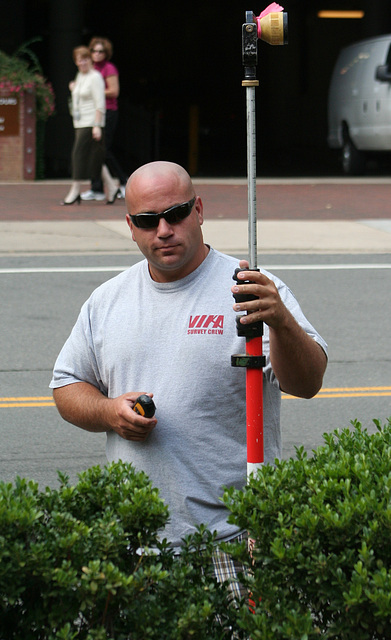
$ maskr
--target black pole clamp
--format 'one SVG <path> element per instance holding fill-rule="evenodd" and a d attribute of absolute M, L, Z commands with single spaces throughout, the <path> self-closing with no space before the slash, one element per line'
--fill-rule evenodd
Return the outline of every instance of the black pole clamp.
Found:
<path fill-rule="evenodd" d="M 258 356 L 253 356 L 245 354 L 235 354 L 231 356 L 231 367 L 243 367 L 251 369 L 259 369 L 264 367 L 266 363 L 266 359 L 264 355 Z"/>
<path fill-rule="evenodd" d="M 243 86 L 258 86 L 259 84 L 256 78 L 256 68 L 258 60 L 258 41 L 257 26 L 254 20 L 253 12 L 246 12 L 246 23 L 242 25 L 242 62 L 244 69 L 244 80 L 242 83 Z"/>

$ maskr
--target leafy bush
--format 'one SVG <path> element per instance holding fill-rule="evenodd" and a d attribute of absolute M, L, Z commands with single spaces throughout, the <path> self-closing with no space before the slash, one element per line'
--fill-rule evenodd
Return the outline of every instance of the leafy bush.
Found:
<path fill-rule="evenodd" d="M 227 489 L 223 500 L 231 512 L 229 520 L 249 532 L 255 543 L 251 558 L 245 544 L 220 544 L 250 570 L 241 577 L 251 594 L 251 608 L 245 600 L 235 607 L 230 604 L 226 584 L 218 585 L 211 571 L 211 556 L 215 543 L 214 536 L 204 527 L 186 540 L 181 555 L 176 557 L 157 534 L 169 518 L 167 508 L 145 475 L 120 462 L 84 472 L 75 486 L 69 486 L 67 477 L 60 474 L 61 488 L 39 492 L 37 483 L 18 478 L 14 484 L 0 483 L 0 640 L 50 640 L 216 640 L 250 638 L 254 640 L 388 640 L 391 636 L 391 420 L 383 428 L 376 420 L 377 432 L 371 435 L 356 421 L 353 428 L 324 435 L 325 444 L 308 457 L 303 448 L 297 448 L 296 458 L 263 467 L 244 490 Z"/>
<path fill-rule="evenodd" d="M 374 421 L 379 431 L 370 436 L 357 420 L 353 424 L 354 430 L 345 429 L 324 435 L 325 445 L 317 449 L 309 459 L 302 448 L 296 449 L 296 458 L 263 467 L 243 491 L 228 489 L 223 499 L 231 512 L 229 520 L 248 530 L 254 541 L 252 575 L 244 580 L 252 594 L 253 613 L 243 606 L 238 613 L 238 625 L 247 631 L 252 640 L 291 639 L 385 640 L 391 638 L 391 421 L 382 428 L 378 421 Z M 242 545 L 230 552 L 249 565 L 247 551 Z"/>
<path fill-rule="evenodd" d="M 144 473 L 136 473 L 130 465 L 119 462 L 105 467 L 94 467 L 81 474 L 76 486 L 69 486 L 67 477 L 60 474 L 61 487 L 40 492 L 35 482 L 17 478 L 16 483 L 0 483 L 0 639 L 5 640 L 70 640 L 75 638 L 89 640 L 125 639 L 148 640 L 203 638 L 220 639 L 232 637 L 230 628 L 234 622 L 234 609 L 228 604 L 226 585 L 218 585 L 211 572 L 212 534 L 201 527 L 196 534 L 186 539 L 183 554 L 176 557 L 158 537 L 158 530 L 167 522 L 168 510 Z"/>

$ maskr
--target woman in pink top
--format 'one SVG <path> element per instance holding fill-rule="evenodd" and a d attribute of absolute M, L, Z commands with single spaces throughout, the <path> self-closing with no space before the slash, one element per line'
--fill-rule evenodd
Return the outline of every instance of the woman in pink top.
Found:
<path fill-rule="evenodd" d="M 118 113 L 119 77 L 118 71 L 115 65 L 110 62 L 113 51 L 112 43 L 106 38 L 98 37 L 93 37 L 89 44 L 94 68 L 102 74 L 105 84 L 106 110 L 105 141 L 106 154 L 105 155 L 105 163 L 103 169 L 103 178 L 108 166 L 112 175 L 118 178 L 120 185 L 118 194 L 124 197 L 125 187 L 127 180 L 127 176 L 119 164 L 113 153 L 112 148 L 114 136 L 118 121 Z M 91 189 L 81 194 L 82 200 L 99 200 L 104 199 L 103 189 L 103 185 L 101 180 L 91 182 Z"/>

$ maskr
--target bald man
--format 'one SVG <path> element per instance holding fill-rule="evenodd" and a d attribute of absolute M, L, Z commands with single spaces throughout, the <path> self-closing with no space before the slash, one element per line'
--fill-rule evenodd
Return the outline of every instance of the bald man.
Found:
<path fill-rule="evenodd" d="M 243 279 L 253 281 L 241 286 L 241 291 L 254 295 L 254 300 L 238 304 L 233 302 L 232 276 L 236 267 L 248 268 L 248 263 L 220 253 L 203 242 L 203 205 L 187 172 L 177 164 L 159 161 L 142 166 L 131 175 L 126 186 L 127 223 L 133 240 L 146 258 L 97 288 L 83 306 L 76 323 L 56 362 L 51 385 L 58 410 L 64 419 L 87 431 L 107 433 L 107 456 L 109 461 L 121 460 L 131 462 L 137 470 L 145 471 L 168 505 L 171 518 L 163 533 L 173 546 L 180 549 L 183 537 L 193 532 L 201 522 L 217 532 L 219 540 L 229 540 L 244 534 L 227 521 L 227 512 L 221 501 L 224 486 L 244 487 L 246 480 L 246 433 L 245 378 L 243 370 L 231 367 L 231 354 L 243 352 L 245 338 L 237 336 L 235 311 L 251 311 L 240 322 L 265 322 L 263 348 L 266 359 L 263 375 L 264 437 L 265 463 L 281 456 L 280 406 L 281 390 L 300 397 L 310 398 L 320 390 L 327 360 L 327 345 L 305 317 L 292 293 L 284 283 L 268 272 L 243 272 Z M 141 417 L 132 409 L 140 392 L 153 396 L 157 409 L 153 418 Z"/>

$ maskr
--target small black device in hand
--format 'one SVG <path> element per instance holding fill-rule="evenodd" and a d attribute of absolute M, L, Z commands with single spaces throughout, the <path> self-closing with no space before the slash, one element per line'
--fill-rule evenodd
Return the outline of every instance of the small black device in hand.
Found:
<path fill-rule="evenodd" d="M 137 398 L 133 407 L 133 411 L 144 417 L 149 418 L 153 417 L 155 413 L 156 408 L 154 403 L 151 397 L 145 394 L 142 394 Z"/>

